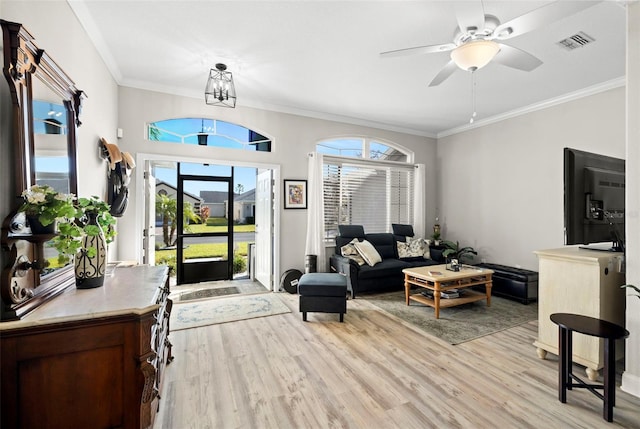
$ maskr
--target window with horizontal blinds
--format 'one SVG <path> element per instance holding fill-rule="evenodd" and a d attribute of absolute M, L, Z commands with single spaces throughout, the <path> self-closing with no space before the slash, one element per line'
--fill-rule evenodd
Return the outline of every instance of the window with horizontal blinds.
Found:
<path fill-rule="evenodd" d="M 325 234 L 326 239 L 334 237 L 338 234 L 338 225 L 363 225 L 366 232 L 391 232 L 391 223 L 413 224 L 414 186 L 415 167 L 413 165 L 375 161 L 364 161 L 356 162 L 325 156 L 323 166 L 323 187 Z"/>

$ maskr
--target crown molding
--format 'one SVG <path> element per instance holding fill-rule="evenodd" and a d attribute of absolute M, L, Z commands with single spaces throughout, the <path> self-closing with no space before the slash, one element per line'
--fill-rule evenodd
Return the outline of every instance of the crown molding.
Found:
<path fill-rule="evenodd" d="M 95 23 L 85 4 L 85 0 L 67 0 L 68 4 L 91 41 L 117 84 L 121 84 L 123 78 L 122 74 L 105 41 L 98 29 L 98 27 Z"/>
<path fill-rule="evenodd" d="M 626 85 L 626 77 L 621 77 L 606 82 L 589 87 L 554 98 L 537 103 L 487 118 L 475 121 L 474 123 L 452 128 L 438 133 L 436 138 L 439 139 L 499 122 L 555 106 L 617 88 L 622 87 Z"/>

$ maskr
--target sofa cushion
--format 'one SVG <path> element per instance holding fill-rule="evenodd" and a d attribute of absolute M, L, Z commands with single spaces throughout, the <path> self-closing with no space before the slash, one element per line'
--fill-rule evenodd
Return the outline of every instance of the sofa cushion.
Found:
<path fill-rule="evenodd" d="M 382 261 L 382 259 L 380 255 L 376 249 L 373 244 L 366 240 L 361 241 L 363 242 L 355 242 L 354 245 L 360 255 L 368 265 L 373 266 Z"/>
<path fill-rule="evenodd" d="M 339 234 L 344 238 L 355 238 L 364 239 L 365 235 L 364 231 L 364 227 L 361 225 L 338 225 Z"/>
<path fill-rule="evenodd" d="M 402 261 L 406 263 L 411 267 L 429 266 L 436 265 L 440 265 L 440 263 L 432 260 L 433 259 L 427 259 L 420 257 L 416 257 L 414 258 L 410 258 L 402 259 Z"/>
<path fill-rule="evenodd" d="M 395 259 L 385 259 L 379 263 L 372 267 L 367 265 L 361 266 L 359 273 L 359 278 L 364 279 L 374 279 L 388 277 L 402 277 L 402 273 L 401 270 L 410 266 L 408 263 Z"/>
<path fill-rule="evenodd" d="M 366 240 L 370 242 L 375 247 L 377 251 L 380 255 L 383 260 L 389 258 L 397 258 L 396 242 L 393 237 L 393 234 L 389 233 L 372 233 L 365 235 Z"/>
<path fill-rule="evenodd" d="M 402 224 L 392 224 L 392 230 L 394 235 L 398 237 L 414 237 L 414 231 L 412 225 Z M 406 241 L 406 239 L 404 239 L 400 241 Z"/>
<path fill-rule="evenodd" d="M 352 241 L 340 247 L 341 255 L 353 260 L 360 266 L 365 264 L 364 260 L 356 248 L 354 244 L 358 243 L 358 239 L 354 238 Z"/>

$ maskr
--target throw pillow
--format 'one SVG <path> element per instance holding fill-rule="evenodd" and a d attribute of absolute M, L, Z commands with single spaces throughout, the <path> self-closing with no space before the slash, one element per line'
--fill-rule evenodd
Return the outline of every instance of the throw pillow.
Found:
<path fill-rule="evenodd" d="M 430 250 L 430 240 L 424 240 L 425 242 L 423 257 L 426 259 L 431 259 Z"/>
<path fill-rule="evenodd" d="M 346 257 L 355 261 L 359 266 L 364 265 L 365 261 L 364 260 L 356 248 L 354 244 L 359 242 L 357 238 L 354 238 L 351 242 L 341 247 L 341 254 Z"/>
<path fill-rule="evenodd" d="M 373 266 L 378 263 L 382 262 L 382 258 L 373 245 L 369 241 L 364 240 L 364 241 L 353 244 L 368 265 Z"/>
<path fill-rule="evenodd" d="M 397 243 L 398 257 L 401 258 L 406 258 L 410 256 L 409 253 L 409 248 L 408 243 L 399 241 Z"/>
<path fill-rule="evenodd" d="M 414 238 L 407 242 L 408 250 L 409 257 L 424 257 L 425 253 L 429 251 L 429 247 L 427 245 L 425 240 L 421 238 Z"/>

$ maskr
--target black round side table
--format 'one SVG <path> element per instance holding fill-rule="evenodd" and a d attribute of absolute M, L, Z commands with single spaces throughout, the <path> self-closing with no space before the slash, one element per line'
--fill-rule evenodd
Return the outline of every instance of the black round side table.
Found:
<path fill-rule="evenodd" d="M 585 388 L 604 401 L 603 412 L 603 418 L 609 422 L 613 422 L 613 408 L 615 404 L 615 340 L 627 338 L 630 334 L 625 328 L 614 323 L 586 316 L 566 313 L 555 313 L 550 315 L 550 320 L 559 326 L 559 401 L 566 404 L 566 391 L 574 388 Z M 604 381 L 603 385 L 593 384 L 588 384 L 572 373 L 572 335 L 574 331 L 579 333 L 604 339 Z M 602 395 L 596 389 L 603 389 Z"/>

